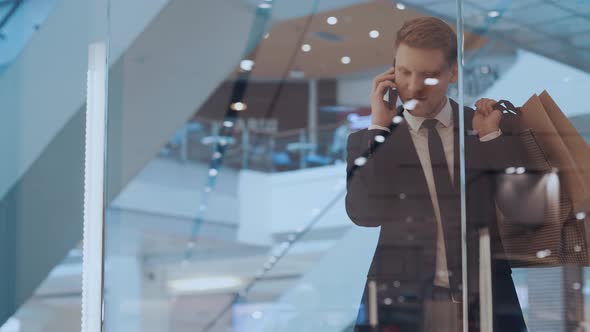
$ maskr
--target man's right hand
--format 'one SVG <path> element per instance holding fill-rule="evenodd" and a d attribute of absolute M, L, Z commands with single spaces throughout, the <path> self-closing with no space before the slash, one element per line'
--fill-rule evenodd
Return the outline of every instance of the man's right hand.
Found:
<path fill-rule="evenodd" d="M 395 68 L 392 67 L 383 73 L 374 78 L 370 98 L 371 106 L 372 124 L 388 128 L 397 112 L 394 106 L 393 110 L 389 107 L 388 103 L 383 100 L 385 94 L 389 88 L 397 88 L 396 84 L 393 82 L 395 78 Z M 395 105 L 395 101 L 391 104 Z"/>

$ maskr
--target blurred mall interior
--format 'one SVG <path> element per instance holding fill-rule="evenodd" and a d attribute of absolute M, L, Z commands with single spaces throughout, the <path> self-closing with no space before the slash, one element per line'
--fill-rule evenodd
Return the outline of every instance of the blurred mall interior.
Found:
<path fill-rule="evenodd" d="M 110 0 L 106 11 L 97 10 L 93 0 L 0 0 L 0 187 L 0 332 L 80 331 L 82 290 L 85 124 L 89 44 L 96 40 L 107 41 L 108 57 L 104 248 L 104 331 L 201 331 L 352 331 L 379 230 L 355 226 L 345 212 L 347 135 L 371 124 L 369 96 L 373 78 L 392 65 L 394 36 L 405 20 L 430 14 L 463 29 L 462 87 L 451 85 L 448 96 L 472 106 L 479 98 L 505 99 L 522 106 L 533 94 L 548 91 L 584 139 L 590 139 L 590 0 L 298 0 Z M 590 312 L 590 270 L 583 266 L 563 266 L 552 261 L 542 242 L 531 249 L 538 254 L 513 262 L 513 279 L 529 331 L 586 331 Z M 405 302 L 401 296 L 379 304 L 386 307 Z"/>

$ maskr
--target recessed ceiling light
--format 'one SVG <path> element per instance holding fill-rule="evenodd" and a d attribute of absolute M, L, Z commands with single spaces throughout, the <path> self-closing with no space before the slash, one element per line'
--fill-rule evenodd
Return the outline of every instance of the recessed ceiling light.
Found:
<path fill-rule="evenodd" d="M 311 49 L 311 45 L 307 44 L 303 44 L 301 47 L 302 51 L 305 52 L 309 52 Z"/>
<path fill-rule="evenodd" d="M 406 8 L 406 6 L 402 3 L 397 3 L 396 5 L 397 9 L 401 10 L 405 10 Z"/>
<path fill-rule="evenodd" d="M 380 35 L 378 30 L 373 30 L 369 32 L 370 37 L 374 39 L 379 37 L 379 35 Z"/>
<path fill-rule="evenodd" d="M 337 24 L 338 20 L 336 17 L 332 16 L 331 16 L 327 18 L 327 22 L 328 24 L 333 25 Z"/>
<path fill-rule="evenodd" d="M 264 9 L 268 9 L 272 7 L 273 6 L 269 3 L 268 3 L 264 2 L 266 3 L 262 3 L 258 5 L 258 8 Z"/>
<path fill-rule="evenodd" d="M 341 59 L 341 62 L 344 64 L 349 64 L 351 62 L 351 58 L 347 56 L 343 56 Z"/>

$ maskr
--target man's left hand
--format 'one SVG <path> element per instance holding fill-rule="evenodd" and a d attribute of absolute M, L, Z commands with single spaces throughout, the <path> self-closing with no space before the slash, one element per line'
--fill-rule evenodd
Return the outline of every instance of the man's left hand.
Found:
<path fill-rule="evenodd" d="M 499 130 L 500 121 L 502 117 L 502 112 L 499 110 L 493 108 L 498 102 L 492 99 L 483 98 L 478 100 L 475 104 L 476 108 L 475 113 L 472 120 L 472 125 L 473 129 L 477 131 L 480 138 L 481 138 L 490 133 L 495 132 Z"/>

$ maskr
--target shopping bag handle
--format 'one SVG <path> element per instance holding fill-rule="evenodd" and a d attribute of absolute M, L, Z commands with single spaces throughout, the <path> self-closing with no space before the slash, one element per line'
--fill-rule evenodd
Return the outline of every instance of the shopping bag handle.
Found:
<path fill-rule="evenodd" d="M 505 114 L 520 115 L 521 112 L 520 107 L 515 107 L 510 101 L 506 100 L 500 100 L 492 107 L 495 109 L 502 111 L 503 114 Z"/>

